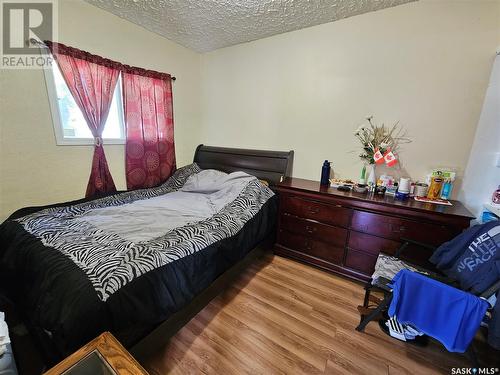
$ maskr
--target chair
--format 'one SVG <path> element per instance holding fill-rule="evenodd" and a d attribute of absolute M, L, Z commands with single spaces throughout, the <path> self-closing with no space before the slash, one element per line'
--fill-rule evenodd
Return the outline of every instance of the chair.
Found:
<path fill-rule="evenodd" d="M 375 267 L 375 271 L 370 282 L 365 285 L 365 293 L 363 305 L 357 306 L 361 316 L 360 323 L 356 328 L 357 331 L 362 332 L 368 323 L 386 312 L 392 300 L 392 290 L 388 285 L 397 272 L 403 269 L 409 269 L 413 271 L 418 272 L 441 282 L 458 288 L 458 282 L 437 271 L 429 270 L 400 259 L 401 255 L 409 245 L 414 245 L 418 247 L 434 251 L 436 247 L 426 244 L 408 239 L 403 239 L 403 243 L 393 256 L 380 253 Z M 500 290 L 500 280 L 498 280 L 477 297 L 487 299 Z M 465 354 L 472 363 L 474 367 L 478 367 L 479 365 L 471 343 Z M 383 292 L 383 298 L 380 300 L 374 297 L 371 292 Z M 370 302 L 378 303 L 377 308 L 371 308 Z"/>

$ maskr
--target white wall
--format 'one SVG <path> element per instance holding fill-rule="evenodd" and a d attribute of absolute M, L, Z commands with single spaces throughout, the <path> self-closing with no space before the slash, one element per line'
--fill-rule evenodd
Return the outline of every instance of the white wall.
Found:
<path fill-rule="evenodd" d="M 482 106 L 496 47 L 500 42 L 500 1 L 485 1 L 424 0 L 219 50 L 203 55 L 190 51 L 140 27 L 81 1 L 59 0 L 59 40 L 64 43 L 129 64 L 171 73 L 178 78 L 174 85 L 174 110 L 177 158 L 179 166 L 190 163 L 196 144 L 270 149 L 295 150 L 294 175 L 318 180 L 322 161 L 326 158 L 333 161 L 334 171 L 342 177 L 358 178 L 361 164 L 356 156 L 359 148 L 352 133 L 368 113 L 387 123 L 398 120 L 407 127 L 413 143 L 405 146 L 401 158 L 405 173 L 419 179 L 432 167 L 445 165 L 465 169 Z M 84 195 L 90 170 L 92 146 L 56 146 L 43 73 L 38 70 L 9 71 L 0 69 L 0 221 L 17 208 L 32 205 L 40 205 L 79 198 Z M 110 145 L 105 148 L 112 174 L 119 189 L 125 188 L 124 147 Z M 487 149 L 491 137 L 479 136 L 477 150 Z M 490 188 L 485 186 L 475 199 L 479 202 Z M 489 120 L 489 129 L 499 129 Z"/>
<path fill-rule="evenodd" d="M 0 70 L 0 110 L 1 132 L 0 159 L 0 222 L 17 208 L 33 205 L 42 205 L 80 198 L 84 196 L 90 172 L 93 146 L 56 146 L 44 77 L 42 70 Z M 128 64 L 170 73 L 178 77 L 173 86 L 174 94 L 174 114 L 176 149 L 178 164 L 183 165 L 192 161 L 194 148 L 200 141 L 198 136 L 200 116 L 200 55 L 120 18 L 82 1 L 59 0 L 59 41 L 72 46 Z M 118 189 L 125 189 L 124 145 L 106 145 L 105 150 L 111 172 Z"/>
<path fill-rule="evenodd" d="M 407 174 L 419 180 L 434 166 L 455 166 L 463 175 L 476 128 L 500 31 L 498 16 L 500 1 L 445 1 L 422 0 L 416 2 L 214 51 L 203 56 L 202 135 L 203 143 L 254 148 L 295 150 L 294 176 L 319 180 L 322 160 L 332 160 L 335 172 L 342 177 L 358 178 L 361 165 L 357 155 L 360 149 L 352 133 L 369 113 L 375 115 L 376 119 L 390 124 L 398 120 L 407 128 L 414 143 L 405 146 L 400 156 Z"/>
<path fill-rule="evenodd" d="M 480 217 L 483 204 L 491 201 L 491 196 L 493 192 L 500 184 L 500 167 L 496 167 L 496 162 L 500 155 L 500 56 L 497 56 L 494 63 L 489 84 L 474 140 L 466 171 L 463 185 L 459 197 L 472 212 L 478 217 Z"/>

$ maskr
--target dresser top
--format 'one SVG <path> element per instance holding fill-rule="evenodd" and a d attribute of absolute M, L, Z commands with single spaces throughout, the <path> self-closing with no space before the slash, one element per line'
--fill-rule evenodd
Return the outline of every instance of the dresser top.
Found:
<path fill-rule="evenodd" d="M 440 205 L 436 204 L 419 202 L 411 198 L 404 200 L 398 200 L 391 196 L 386 195 L 382 196 L 371 193 L 358 193 L 351 191 L 340 191 L 336 188 L 321 186 L 319 182 L 305 179 L 287 177 L 278 186 L 278 190 L 283 189 L 293 189 L 313 193 L 317 193 L 328 196 L 352 199 L 364 202 L 376 203 L 382 205 L 403 208 L 423 212 L 457 216 L 468 218 L 474 218 L 470 211 L 467 210 L 461 202 L 455 200 L 451 200 L 452 206 Z"/>

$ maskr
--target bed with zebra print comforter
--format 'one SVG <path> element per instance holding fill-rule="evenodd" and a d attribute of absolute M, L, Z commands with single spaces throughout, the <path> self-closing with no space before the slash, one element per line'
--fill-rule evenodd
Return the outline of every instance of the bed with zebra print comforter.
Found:
<path fill-rule="evenodd" d="M 158 187 L 121 193 L 98 199 L 20 210 L 0 226 L 0 271 L 6 279 L 16 302 L 34 326 L 48 334 L 60 353 L 66 355 L 105 330 L 110 330 L 126 344 L 132 344 L 173 313 L 181 309 L 225 271 L 240 260 L 253 248 L 268 235 L 274 226 L 277 204 L 273 192 L 254 177 L 240 172 L 229 174 L 213 171 L 202 171 L 195 163 L 178 170 L 168 181 Z"/>

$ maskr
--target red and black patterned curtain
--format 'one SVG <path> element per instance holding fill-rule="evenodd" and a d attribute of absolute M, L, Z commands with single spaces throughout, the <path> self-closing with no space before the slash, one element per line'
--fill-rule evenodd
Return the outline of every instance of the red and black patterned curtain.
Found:
<path fill-rule="evenodd" d="M 129 69 L 124 71 L 122 76 L 125 120 L 126 124 L 126 173 L 127 189 L 146 188 L 156 186 L 167 180 L 176 169 L 172 100 L 172 81 L 170 75 L 160 73 L 152 74 L 136 69 Z"/>
<path fill-rule="evenodd" d="M 64 45 L 56 43 L 47 42 L 64 78 L 67 85 L 81 111 L 94 138 L 95 144 L 91 172 L 86 191 L 86 197 L 94 197 L 116 191 L 115 185 L 109 169 L 103 147 L 102 135 L 110 107 L 120 70 L 110 61 Z"/>
<path fill-rule="evenodd" d="M 87 188 L 86 197 L 92 197 L 116 191 L 115 185 L 109 171 L 103 147 L 102 134 L 106 121 L 119 73 L 122 72 L 123 90 L 123 97 L 126 131 L 126 177 L 128 190 L 155 186 L 165 181 L 176 170 L 172 100 L 172 77 L 168 74 L 130 66 L 57 43 L 46 41 L 59 66 L 61 72 L 95 139 L 95 146 L 91 174 Z"/>

